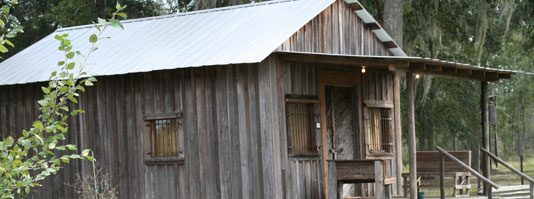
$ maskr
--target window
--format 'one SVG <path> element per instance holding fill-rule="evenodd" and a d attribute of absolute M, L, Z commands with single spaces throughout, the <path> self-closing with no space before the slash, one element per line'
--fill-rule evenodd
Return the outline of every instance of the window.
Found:
<path fill-rule="evenodd" d="M 369 155 L 375 156 L 386 155 L 391 155 L 393 152 L 392 125 L 391 108 L 382 108 L 368 107 L 367 110 L 367 141 L 367 147 Z"/>
<path fill-rule="evenodd" d="M 286 99 L 286 111 L 288 143 L 288 155 L 318 155 L 318 151 L 316 143 L 315 131 L 314 124 L 314 104 L 317 100 L 290 99 Z"/>
<path fill-rule="evenodd" d="M 163 113 L 161 114 L 148 114 L 144 116 L 145 122 L 144 135 L 145 161 L 148 162 L 170 162 L 179 160 L 183 160 L 184 155 L 183 146 L 183 133 L 181 121 L 181 113 Z"/>

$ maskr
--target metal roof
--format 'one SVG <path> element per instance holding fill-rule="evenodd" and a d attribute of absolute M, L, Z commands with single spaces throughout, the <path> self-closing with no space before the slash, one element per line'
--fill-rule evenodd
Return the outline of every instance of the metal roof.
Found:
<path fill-rule="evenodd" d="M 332 4 L 336 0 L 280 0 L 185 13 L 123 21 L 125 31 L 111 29 L 104 34 L 112 38 L 108 40 L 102 40 L 99 44 L 99 49 L 91 57 L 89 63 L 85 69 L 88 73 L 99 76 L 191 67 L 261 62 L 280 45 L 308 22 Z M 57 34 L 68 33 L 76 50 L 85 51 L 91 46 L 87 38 L 96 31 L 89 25 L 81 26 L 60 29 L 6 60 L 0 63 L 0 85 L 19 84 L 34 82 L 47 81 L 50 73 L 57 69 L 57 62 L 65 58 L 57 49 L 59 42 L 53 38 Z"/>

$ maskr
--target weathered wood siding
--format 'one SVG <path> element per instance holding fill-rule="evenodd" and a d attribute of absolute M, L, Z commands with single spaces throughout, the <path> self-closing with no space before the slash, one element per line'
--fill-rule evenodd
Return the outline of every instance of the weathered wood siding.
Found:
<path fill-rule="evenodd" d="M 390 55 L 390 53 L 384 45 L 372 32 L 372 30 L 366 27 L 364 23 L 358 18 L 353 9 L 348 6 L 343 0 L 338 0 L 303 27 L 281 45 L 277 50 L 288 51 L 315 52 L 320 53 L 346 54 L 363 55 Z"/>
<path fill-rule="evenodd" d="M 88 88 L 79 101 L 81 108 L 86 110 L 85 114 L 70 119 L 69 143 L 77 144 L 81 148 L 93 148 L 99 165 L 110 175 L 112 183 L 117 186 L 122 198 L 283 198 L 280 135 L 280 129 L 277 92 L 276 59 L 270 58 L 260 64 L 208 67 L 103 77 L 99 77 L 96 86 Z M 147 165 L 144 161 L 142 126 L 144 113 L 184 112 L 183 123 L 185 142 L 185 164 Z M 40 84 L 0 86 L 0 132 L 7 132 L 11 135 L 15 135 L 24 127 L 29 127 L 37 117 L 38 112 L 36 102 L 41 95 Z M 89 162 L 73 161 L 58 174 L 44 181 L 45 186 L 35 194 L 36 198 L 77 198 L 73 189 L 66 186 L 66 182 L 73 185 L 76 173 L 88 172 Z"/>
<path fill-rule="evenodd" d="M 277 50 L 288 51 L 364 55 L 380 55 L 384 56 L 391 55 L 385 46 L 357 16 L 351 8 L 342 0 L 338 0 L 328 8 L 303 27 L 281 45 Z M 320 69 L 359 71 L 359 69 L 343 67 L 322 66 L 306 64 L 288 63 L 280 63 L 281 76 L 280 78 L 281 86 L 281 94 L 307 95 L 318 96 L 318 73 Z M 362 110 L 363 104 L 363 100 L 368 99 L 393 101 L 393 73 L 386 71 L 376 71 L 368 69 L 368 73 L 362 76 L 362 89 L 357 89 L 360 104 L 358 110 Z M 286 182 L 299 183 L 304 182 L 294 180 L 293 170 L 288 170 L 284 177 Z M 283 168 L 287 168 L 299 161 L 291 158 L 287 158 L 287 163 L 282 159 Z M 287 148 L 282 148 L 282 158 L 287 157 Z M 293 189 L 286 185 L 286 191 L 288 195 L 293 193 Z M 393 175 L 401 177 L 394 168 L 389 168 Z M 360 125 L 358 132 L 364 132 L 364 125 Z M 392 186 L 394 195 L 398 191 L 396 186 Z M 281 139 L 281 144 L 287 147 L 285 140 Z M 281 135 L 286 135 L 286 129 L 282 129 Z M 360 112 L 360 119 L 363 119 L 363 112 Z M 294 185 L 298 187 L 307 186 L 309 185 Z M 325 183 L 322 180 L 317 182 L 320 184 Z M 282 122 L 285 127 L 285 117 Z M 363 146 L 363 140 L 361 140 L 360 146 Z M 355 137 L 362 137 L 358 133 Z M 320 137 L 320 132 L 316 136 Z M 360 153 L 359 149 L 355 153 Z M 364 148 L 360 149 L 364 152 Z M 394 161 L 392 165 L 396 165 Z"/>
<path fill-rule="evenodd" d="M 354 68 L 288 63 L 281 62 L 276 55 L 271 55 L 259 64 L 216 66 L 101 77 L 94 87 L 90 87 L 80 100 L 80 106 L 87 112 L 68 121 L 71 129 L 67 138 L 69 143 L 77 144 L 81 148 L 93 148 L 99 165 L 110 175 L 112 183 L 117 186 L 122 198 L 322 198 L 324 181 L 320 161 L 316 158 L 301 159 L 288 157 L 284 94 L 318 95 L 318 71 L 324 69 L 359 71 Z M 366 55 L 390 55 L 385 47 L 342 0 L 338 0 L 292 36 L 278 48 L 279 50 Z M 149 165 L 144 162 L 143 135 L 143 114 L 182 111 L 185 146 L 184 164 L 171 164 Z M 29 127 L 38 116 L 37 101 L 41 95 L 40 83 L 0 87 L 0 133 L 15 135 L 24 127 Z M 76 173 L 87 173 L 89 168 L 88 161 L 72 161 L 59 174 L 44 181 L 45 186 L 35 193 L 36 198 L 77 198 L 75 192 L 64 184 L 74 182 Z M 370 69 L 368 75 L 376 74 L 376 78 L 369 78 L 365 75 L 358 96 L 363 96 L 367 99 L 390 99 L 392 74 L 386 71 L 374 73 Z"/>

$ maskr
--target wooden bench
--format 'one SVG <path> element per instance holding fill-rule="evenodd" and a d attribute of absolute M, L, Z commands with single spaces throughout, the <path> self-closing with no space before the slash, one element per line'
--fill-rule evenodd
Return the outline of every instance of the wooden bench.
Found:
<path fill-rule="evenodd" d="M 439 160 L 440 156 L 438 151 L 416 151 L 416 158 L 418 181 L 418 187 L 439 187 L 439 183 L 429 184 L 424 182 L 425 177 L 435 177 L 439 178 Z M 444 164 L 445 176 L 453 177 L 455 183 L 453 187 L 454 193 L 453 191 L 454 196 L 468 196 L 471 188 L 470 181 L 471 174 L 460 166 L 448 158 L 446 156 L 444 159 Z M 463 162 L 471 167 L 471 151 L 453 151 L 449 153 Z M 403 173 L 404 185 L 403 184 L 404 191 L 404 195 L 407 196 L 410 188 L 409 181 L 409 173 Z"/>
<path fill-rule="evenodd" d="M 389 186 L 396 182 L 396 178 L 388 175 L 386 171 L 386 165 L 387 161 L 383 159 L 369 159 L 365 160 L 328 160 L 329 176 L 329 198 L 342 198 L 343 190 L 343 183 L 375 183 L 374 198 L 387 199 L 391 198 L 391 193 L 389 193 Z"/>

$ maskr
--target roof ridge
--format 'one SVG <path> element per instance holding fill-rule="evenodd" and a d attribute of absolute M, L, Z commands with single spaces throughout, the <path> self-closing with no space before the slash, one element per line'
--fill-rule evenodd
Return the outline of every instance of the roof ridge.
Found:
<path fill-rule="evenodd" d="M 156 16 L 131 19 L 121 20 L 121 23 L 125 24 L 126 23 L 132 23 L 146 21 L 163 19 L 193 15 L 224 11 L 244 8 L 251 7 L 261 6 L 273 4 L 290 2 L 295 1 L 304 1 L 302 0 L 269 0 L 271 1 L 254 2 L 250 2 L 252 3 L 238 5 L 230 6 L 215 8 L 186 12 Z M 54 32 L 61 32 L 79 29 L 91 28 L 94 24 L 87 24 L 85 25 L 73 26 L 55 29 L 57 30 Z"/>

